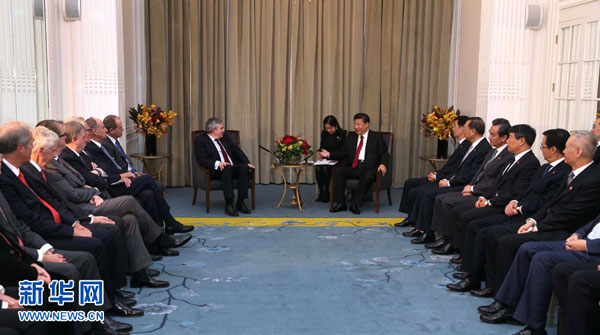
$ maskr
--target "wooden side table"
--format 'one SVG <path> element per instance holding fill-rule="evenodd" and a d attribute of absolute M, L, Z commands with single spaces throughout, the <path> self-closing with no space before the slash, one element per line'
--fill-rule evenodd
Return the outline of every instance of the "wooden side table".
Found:
<path fill-rule="evenodd" d="M 437 172 L 437 164 L 440 163 L 441 163 L 442 166 L 446 163 L 448 159 L 446 158 L 439 158 L 435 156 L 427 156 L 423 155 L 418 157 L 421 159 L 427 161 L 431 164 L 433 171 L 433 172 Z"/>
<path fill-rule="evenodd" d="M 134 153 L 129 155 L 139 160 L 143 163 L 144 167 L 144 173 L 151 175 L 155 179 L 160 182 L 161 180 L 161 175 L 164 171 L 164 168 L 167 162 L 173 159 L 173 155 L 166 153 L 159 153 L 155 155 L 147 155 L 143 153 Z"/>
<path fill-rule="evenodd" d="M 280 208 L 282 204 L 287 205 L 298 206 L 299 211 L 303 213 L 303 208 L 304 204 L 301 198 L 300 191 L 300 176 L 303 171 L 308 167 L 312 166 L 312 163 L 305 164 L 274 164 L 270 167 L 274 169 L 282 176 L 283 180 L 284 190 L 280 201 L 274 208 Z M 289 169 L 294 171 L 296 175 L 296 180 L 294 184 L 288 182 L 284 172 L 285 169 Z M 293 194 L 292 201 L 287 203 L 283 203 L 288 189 L 294 190 L 295 193 Z"/>

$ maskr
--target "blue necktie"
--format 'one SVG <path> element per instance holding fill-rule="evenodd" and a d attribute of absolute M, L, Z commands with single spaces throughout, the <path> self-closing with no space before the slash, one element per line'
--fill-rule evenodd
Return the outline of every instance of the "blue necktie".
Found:
<path fill-rule="evenodd" d="M 118 150 L 122 156 L 127 162 L 129 167 L 130 167 L 130 172 L 135 173 L 136 173 L 136 171 L 133 166 L 133 164 L 129 157 L 125 154 L 118 140 L 117 141 L 116 139 L 115 144 Z"/>
<path fill-rule="evenodd" d="M 121 168 L 111 155 L 110 155 L 106 149 L 102 144 L 101 147 L 101 148 L 104 153 L 111 161 L 115 166 L 118 169 L 116 170 L 121 170 Z"/>
<path fill-rule="evenodd" d="M 550 164 L 548 164 L 545 169 L 543 175 L 544 176 L 549 172 L 552 167 L 552 165 Z"/>

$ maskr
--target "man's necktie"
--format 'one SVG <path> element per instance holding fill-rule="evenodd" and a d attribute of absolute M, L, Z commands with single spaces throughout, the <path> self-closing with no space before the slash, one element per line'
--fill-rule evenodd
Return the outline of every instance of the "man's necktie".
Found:
<path fill-rule="evenodd" d="M 543 175 L 544 176 L 549 172 L 552 167 L 552 165 L 550 164 L 548 164 L 545 169 Z"/>
<path fill-rule="evenodd" d="M 570 185 L 573 180 L 575 177 L 575 176 L 574 172 L 570 172 L 570 174 L 568 176 L 567 181 L 567 185 Z"/>
<path fill-rule="evenodd" d="M 474 146 L 472 145 L 471 145 L 468 150 L 464 157 L 462 158 L 461 163 L 462 164 L 473 150 L 474 150 Z"/>
<path fill-rule="evenodd" d="M 504 175 L 510 171 L 510 170 L 516 162 L 516 157 L 511 163 L 511 164 L 506 167 L 502 174 L 503 175 Z"/>
<path fill-rule="evenodd" d="M 20 170 L 19 173 L 18 177 L 23 184 L 35 195 L 40 202 L 49 209 L 52 214 L 53 218 L 56 223 L 61 223 L 61 221 L 60 214 L 48 203 L 40 197 L 37 194 L 28 184 L 25 179 L 23 174 Z"/>
<path fill-rule="evenodd" d="M 486 163 L 484 166 L 484 171 L 486 167 L 496 158 L 498 154 L 498 150 L 496 149 L 494 149 L 494 152 L 491 157 Z"/>
<path fill-rule="evenodd" d="M 134 169 L 132 161 L 130 159 L 125 153 L 118 140 L 116 140 L 115 143 L 115 145 L 123 158 L 125 159 L 127 163 L 130 168 L 130 170 L 132 173 L 136 173 L 136 170 Z"/>
<path fill-rule="evenodd" d="M 362 134 L 360 137 L 360 141 L 358 147 L 357 147 L 353 162 L 352 163 L 352 168 L 354 168 L 358 165 L 358 161 L 363 144 L 363 140 L 364 136 Z"/>
<path fill-rule="evenodd" d="M 121 168 L 120 166 L 108 152 L 104 145 L 101 145 L 101 148 L 104 153 L 110 160 L 115 166 L 118 169 L 116 170 L 121 170 Z"/>
<path fill-rule="evenodd" d="M 20 250 L 14 246 L 12 244 L 5 235 L 1 232 L 0 233 L 0 237 L 2 237 L 7 244 L 8 245 L 15 250 L 19 259 L 22 259 L 22 254 Z"/>
<path fill-rule="evenodd" d="M 226 151 L 224 147 L 220 141 L 221 140 L 215 140 L 219 146 L 221 150 L 222 155 L 225 162 L 231 164 L 231 162 Z"/>

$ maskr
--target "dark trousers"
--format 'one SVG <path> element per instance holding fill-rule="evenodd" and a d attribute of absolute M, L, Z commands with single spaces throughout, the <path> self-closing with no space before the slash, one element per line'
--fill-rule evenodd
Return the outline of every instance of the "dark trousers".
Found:
<path fill-rule="evenodd" d="M 454 217 L 452 211 L 453 208 L 466 204 L 474 207 L 477 197 L 473 196 L 463 196 L 461 192 L 451 192 L 436 196 L 434 202 L 434 206 L 432 218 L 431 229 L 435 231 L 440 235 L 443 236 L 445 241 L 452 243 L 451 238 L 451 232 L 450 228 L 458 218 Z"/>
<path fill-rule="evenodd" d="M 562 314 L 565 316 L 565 324 L 561 325 L 567 331 L 563 331 L 563 334 L 596 334 L 600 333 L 600 320 L 597 319 L 600 314 L 600 308 L 598 304 L 600 300 L 600 273 L 598 270 L 598 261 L 593 262 L 569 262 L 561 263 L 555 266 L 552 271 L 552 282 L 557 295 Z"/>
<path fill-rule="evenodd" d="M 413 192 L 414 189 L 422 185 L 430 183 L 427 178 L 412 178 L 407 180 L 406 180 L 403 187 L 401 203 L 400 204 L 399 211 L 408 214 L 412 208 L 417 195 L 416 192 Z"/>
<path fill-rule="evenodd" d="M 249 168 L 247 164 L 239 163 L 232 166 L 226 166 L 222 171 L 218 169 L 211 171 L 211 178 L 221 180 L 225 201 L 233 201 L 234 197 L 234 179 L 237 179 L 238 196 L 238 200 L 242 200 L 248 198 L 249 174 Z"/>
<path fill-rule="evenodd" d="M 331 179 L 332 171 L 332 166 L 324 165 L 315 166 L 315 175 L 318 188 L 319 191 L 319 195 L 324 194 L 329 196 L 329 191 Z"/>
<path fill-rule="evenodd" d="M 334 203 L 345 203 L 345 189 L 347 179 L 358 179 L 358 186 L 352 191 L 352 205 L 356 206 L 360 206 L 366 192 L 370 187 L 376 178 L 377 170 L 375 169 L 368 169 L 364 163 L 360 163 L 354 168 L 346 166 L 335 169 L 334 178 Z"/>
<path fill-rule="evenodd" d="M 472 222 L 482 218 L 487 218 L 496 215 L 502 215 L 506 217 L 504 214 L 504 208 L 489 206 L 488 207 L 476 208 L 472 205 L 470 206 L 466 205 L 462 207 L 457 207 L 453 209 L 453 215 L 458 216 L 458 220 L 453 222 L 454 224 L 449 227 L 451 232 L 451 242 L 455 248 L 462 249 L 466 244 L 468 225 Z"/>
<path fill-rule="evenodd" d="M 435 198 L 440 195 L 448 193 L 451 193 L 462 190 L 463 186 L 455 186 L 440 188 L 437 183 L 429 183 L 431 184 L 426 184 L 416 189 L 418 195 L 408 217 L 409 221 L 415 222 L 416 228 L 428 233 L 432 232 L 431 226 L 432 222 Z"/>

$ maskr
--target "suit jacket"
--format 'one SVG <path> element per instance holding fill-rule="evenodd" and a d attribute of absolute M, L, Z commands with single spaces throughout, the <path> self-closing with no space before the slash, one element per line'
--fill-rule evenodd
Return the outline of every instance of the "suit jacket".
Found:
<path fill-rule="evenodd" d="M 194 139 L 195 156 L 198 163 L 213 173 L 215 171 L 214 166 L 216 161 L 221 161 L 219 153 L 212 140 L 208 134 L 204 133 Z M 234 164 L 250 164 L 249 160 L 242 150 L 234 143 L 230 140 L 228 136 L 224 136 L 220 141 Z"/>
<path fill-rule="evenodd" d="M 491 204 L 496 207 L 504 207 L 512 200 L 518 197 L 522 190 L 528 187 L 534 175 L 540 166 L 539 161 L 531 150 L 514 163 L 514 165 L 506 173 L 502 174 L 504 170 L 499 173 L 496 179 L 495 187 L 483 197 L 490 199 Z"/>
<path fill-rule="evenodd" d="M 2 164 L 0 178 L 0 190 L 6 198 L 12 211 L 18 220 L 25 222 L 33 231 L 39 234 L 46 239 L 65 239 L 73 237 L 73 229 L 71 225 L 74 221 L 68 221 L 73 218 L 65 218 L 61 215 L 62 225 L 55 222 L 51 212 L 36 196 L 33 192 L 24 185 L 5 164 Z"/>
<path fill-rule="evenodd" d="M 476 186 L 474 190 L 474 195 L 481 195 L 489 193 L 494 186 L 497 178 L 508 164 L 513 160 L 514 155 L 508 151 L 506 146 L 496 157 L 493 161 L 486 165 L 486 164 L 492 157 L 494 150 L 490 149 L 486 155 L 481 165 L 469 183 L 469 185 Z"/>
<path fill-rule="evenodd" d="M 471 150 L 471 153 L 465 158 L 457 169 L 455 174 L 451 177 L 447 178 L 450 182 L 451 186 L 463 186 L 467 184 L 472 179 L 476 172 L 479 168 L 488 152 L 490 151 L 491 147 L 486 138 L 479 142 L 477 146 Z"/>
<path fill-rule="evenodd" d="M 537 223 L 538 231 L 544 231 L 563 230 L 570 234 L 597 216 L 600 211 L 600 173 L 596 170 L 596 166 L 593 164 L 584 169 L 568 186 L 566 178 L 562 184 L 560 190 L 553 199 L 540 208 L 532 217 Z"/>
<path fill-rule="evenodd" d="M 90 157 L 88 158 L 95 163 L 103 170 L 109 175 L 109 179 L 115 181 L 120 179 L 120 174 L 122 173 L 121 168 L 116 165 L 111 160 L 109 156 L 99 147 L 95 143 L 91 142 L 86 145 L 85 149 L 84 159 L 85 161 L 85 155 Z"/>
<path fill-rule="evenodd" d="M 24 280 L 37 280 L 37 270 L 29 265 L 36 261 L 20 249 L 19 245 L 7 238 L 6 240 L 0 236 L 0 268 L 4 270 L 0 272 L 0 282 L 4 286 L 18 286 L 19 281 Z M 4 234 L 0 226 L 0 233 Z"/>
<path fill-rule="evenodd" d="M 121 173 L 124 173 L 129 171 L 129 166 L 127 161 L 123 156 L 114 143 L 107 137 L 105 140 L 103 140 L 102 144 L 107 150 L 111 156 L 117 163 L 120 166 L 121 170 L 120 168 Z"/>
<path fill-rule="evenodd" d="M 600 146 L 597 146 L 594 154 L 594 158 L 593 159 L 595 164 L 598 164 L 600 161 Z"/>
<path fill-rule="evenodd" d="M 67 163 L 63 161 L 63 165 L 55 160 L 49 162 L 44 169 L 47 179 L 48 184 L 61 195 L 63 196 L 63 198 L 75 203 L 84 202 L 89 202 L 94 195 L 102 196 L 104 194 L 95 188 L 85 187 L 85 180 L 81 174 Z"/>
<path fill-rule="evenodd" d="M 365 151 L 364 163 L 368 169 L 377 169 L 380 164 L 382 164 L 387 167 L 389 163 L 389 156 L 385 142 L 381 133 L 370 130 L 368 136 Z M 357 149 L 359 137 L 355 132 L 351 132 L 347 137 L 344 145 L 341 150 L 330 153 L 330 159 L 335 160 L 345 160 L 344 166 L 351 167 Z"/>
<path fill-rule="evenodd" d="M 553 168 L 545 175 L 543 174 L 549 163 L 544 164 L 538 169 L 531 182 L 528 188 L 521 194 L 517 200 L 523 214 L 524 215 L 528 216 L 532 215 L 555 196 L 571 171 L 571 167 L 563 161 Z"/>
<path fill-rule="evenodd" d="M 59 156 L 61 159 L 68 163 L 83 176 L 85 180 L 85 184 L 94 187 L 98 188 L 100 190 L 106 190 L 110 187 L 109 183 L 112 183 L 120 180 L 120 176 L 108 176 L 108 178 L 103 177 L 95 174 L 91 172 L 93 169 L 91 163 L 85 159 L 83 155 L 78 156 L 69 148 L 65 148 Z"/>
<path fill-rule="evenodd" d="M 82 223 L 89 223 L 90 219 L 87 214 L 80 208 L 64 201 L 62 196 L 51 187 L 48 184 L 43 178 L 41 172 L 36 169 L 30 162 L 21 165 L 21 170 L 24 175 L 26 180 L 29 185 L 37 194 L 40 197 L 57 210 L 61 216 L 61 220 L 71 224 L 79 220 Z"/>
<path fill-rule="evenodd" d="M 600 238 L 594 239 L 592 240 L 588 239 L 588 236 L 592 231 L 596 225 L 600 223 L 600 215 L 587 224 L 579 229 L 574 233 L 578 234 L 582 238 L 586 238 L 586 245 L 588 253 L 594 255 L 600 255 Z"/>
<path fill-rule="evenodd" d="M 436 180 L 440 180 L 449 178 L 455 174 L 456 170 L 460 165 L 462 159 L 470 147 L 472 143 L 465 139 L 456 149 L 448 159 L 445 165 L 437 171 L 436 176 Z"/>

